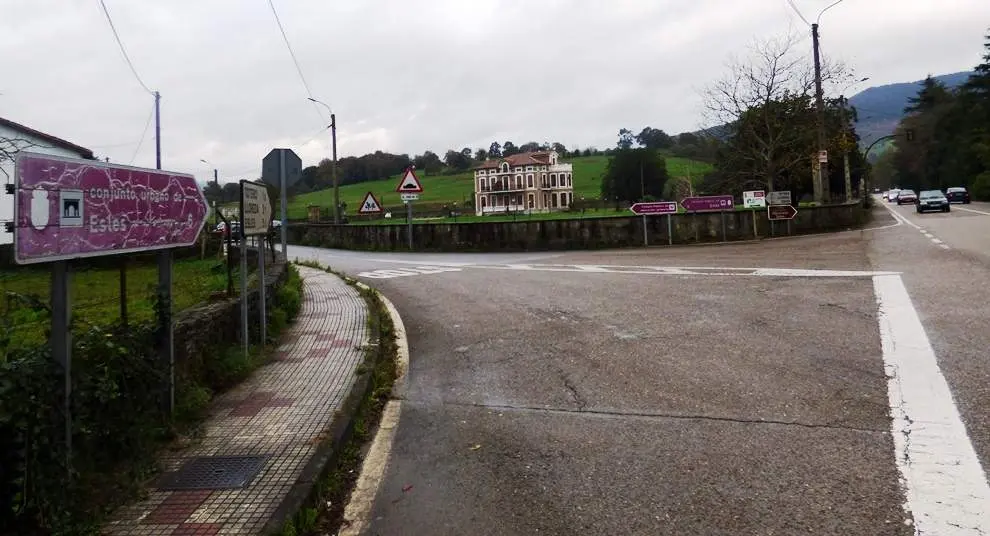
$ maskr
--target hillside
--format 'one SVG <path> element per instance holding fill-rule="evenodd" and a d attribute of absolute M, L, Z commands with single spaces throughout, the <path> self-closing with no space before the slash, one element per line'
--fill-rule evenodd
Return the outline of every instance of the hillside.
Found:
<path fill-rule="evenodd" d="M 923 80 L 913 82 L 899 83 L 871 87 L 849 98 L 849 103 L 858 111 L 858 121 L 855 126 L 864 146 L 868 145 L 878 138 L 893 133 L 903 114 L 903 110 L 908 103 L 908 98 L 915 97 Z M 950 88 L 954 88 L 964 83 L 972 72 L 959 72 L 934 77 Z"/>
<path fill-rule="evenodd" d="M 425 191 L 420 197 L 420 203 L 458 204 L 463 207 L 473 194 L 473 171 L 450 175 L 419 176 Z M 400 195 L 394 191 L 400 177 L 396 176 L 380 180 L 340 186 L 340 199 L 348 208 L 348 213 L 353 213 L 360 204 L 367 192 L 372 191 L 385 207 L 401 207 Z M 565 162 L 573 163 L 574 190 L 575 198 L 597 199 L 600 194 L 600 181 L 605 172 L 609 156 L 590 156 L 569 159 Z M 298 195 L 291 199 L 289 205 L 289 219 L 305 219 L 308 206 L 315 205 L 325 208 L 333 207 L 333 188 Z M 689 177 L 696 179 L 712 169 L 710 164 L 678 157 L 666 156 L 668 173 L 673 177 Z"/>

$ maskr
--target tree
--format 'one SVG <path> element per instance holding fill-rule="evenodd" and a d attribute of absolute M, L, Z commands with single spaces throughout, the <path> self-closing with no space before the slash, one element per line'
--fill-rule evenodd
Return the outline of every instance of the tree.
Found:
<path fill-rule="evenodd" d="M 506 141 L 502 147 L 502 156 L 506 157 L 521 153 L 520 150 L 510 141 Z"/>
<path fill-rule="evenodd" d="M 471 165 L 470 158 L 463 153 L 455 150 L 448 150 L 445 155 L 444 162 L 448 167 L 454 170 L 467 170 Z M 470 154 L 470 149 L 468 149 L 468 154 Z"/>
<path fill-rule="evenodd" d="M 519 152 L 522 153 L 536 152 L 541 150 L 542 148 L 540 144 L 536 142 L 531 142 L 526 143 L 519 147 Z"/>
<path fill-rule="evenodd" d="M 501 158 L 502 156 L 502 149 L 501 145 L 497 142 L 493 141 L 490 146 L 488 152 L 489 156 L 494 159 Z"/>
<path fill-rule="evenodd" d="M 477 162 L 482 162 L 488 159 L 489 153 L 484 148 L 480 148 L 476 150 L 474 157 Z"/>
<path fill-rule="evenodd" d="M 212 205 L 214 202 L 218 203 L 222 203 L 222 188 L 215 182 L 209 180 L 203 189 L 203 193 L 207 200 L 208 204 Z"/>
<path fill-rule="evenodd" d="M 443 167 L 443 163 L 437 154 L 436 154 L 428 150 L 421 155 L 414 158 L 413 163 L 418 170 L 422 170 L 423 174 L 426 175 L 439 172 Z"/>
<path fill-rule="evenodd" d="M 634 137 L 632 132 L 629 129 L 621 128 L 618 134 L 618 138 L 617 147 L 623 150 L 627 150 L 631 148 L 634 142 Z"/>
<path fill-rule="evenodd" d="M 649 127 L 645 127 L 640 133 L 635 136 L 636 142 L 642 147 L 653 149 L 665 149 L 673 146 L 673 139 L 662 130 Z"/>
<path fill-rule="evenodd" d="M 562 143 L 558 142 L 551 143 L 550 149 L 556 152 L 562 156 L 567 156 L 567 149 Z"/>
<path fill-rule="evenodd" d="M 663 196 L 664 186 L 668 178 L 665 160 L 653 149 L 640 148 L 642 149 L 623 149 L 617 150 L 609 161 L 601 185 L 601 194 L 603 199 L 633 202 L 644 199 L 647 195 L 657 199 Z"/>
<path fill-rule="evenodd" d="M 811 181 L 812 157 L 816 152 L 816 116 L 814 110 L 814 73 L 803 51 L 799 53 L 793 51 L 799 40 L 794 36 L 754 43 L 749 59 L 731 61 L 729 74 L 709 87 L 703 95 L 707 118 L 711 124 L 728 126 L 728 140 L 719 147 L 716 159 L 717 172 L 709 179 L 726 181 L 720 188 L 728 193 L 750 186 L 758 186 L 772 190 L 785 185 L 794 190 L 807 191 Z M 850 77 L 842 65 L 825 63 L 822 67 L 822 78 L 826 84 Z"/>

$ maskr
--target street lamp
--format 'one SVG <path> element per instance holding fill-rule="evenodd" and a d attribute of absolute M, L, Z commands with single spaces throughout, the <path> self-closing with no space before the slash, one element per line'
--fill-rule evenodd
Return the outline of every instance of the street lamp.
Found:
<path fill-rule="evenodd" d="M 801 13 L 792 0 L 788 0 L 789 4 L 803 21 L 811 27 L 813 43 L 813 50 L 815 77 L 818 147 L 820 156 L 826 149 L 824 100 L 822 89 L 819 39 L 819 22 L 824 13 L 844 0 L 837 0 L 820 11 L 814 23 L 810 23 Z M 815 174 L 814 189 L 815 202 L 823 203 L 826 198 L 830 198 L 828 187 L 827 174 L 827 158 L 824 163 L 819 159 Z"/>
<path fill-rule="evenodd" d="M 213 169 L 214 175 L 214 182 L 217 186 L 218 184 L 218 170 L 215 166 Z M 210 162 L 205 159 L 200 159 L 201 162 L 206 164 L 210 166 L 214 166 Z"/>
<path fill-rule="evenodd" d="M 337 174 L 336 126 L 335 121 L 335 115 L 328 104 L 308 96 L 308 101 L 324 106 L 330 114 L 331 124 L 330 124 L 332 143 L 332 163 L 331 172 L 332 176 L 334 205 L 333 209 L 334 223 L 339 225 L 340 221 L 340 213 L 339 186 Z"/>

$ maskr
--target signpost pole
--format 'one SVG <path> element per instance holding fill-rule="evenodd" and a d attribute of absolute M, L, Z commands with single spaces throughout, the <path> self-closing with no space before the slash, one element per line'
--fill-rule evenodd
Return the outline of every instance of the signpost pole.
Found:
<path fill-rule="evenodd" d="M 174 406 L 175 369 L 174 358 L 174 341 L 172 327 L 172 256 L 170 249 L 165 249 L 158 252 L 159 326 L 162 331 L 162 347 L 163 361 L 168 365 L 168 386 L 167 411 L 169 416 L 173 415 Z"/>
<path fill-rule="evenodd" d="M 649 244 L 648 239 L 647 216 L 644 214 L 642 217 L 643 233 L 644 247 L 647 247 Z"/>
<path fill-rule="evenodd" d="M 260 321 L 260 343 L 262 346 L 265 344 L 267 335 L 266 330 L 266 296 L 265 273 L 265 262 L 264 239 L 263 235 L 257 236 L 258 260 L 259 295 Z"/>
<path fill-rule="evenodd" d="M 126 277 L 127 273 L 127 266 L 126 257 L 121 256 L 118 267 L 119 271 L 119 301 L 121 325 L 125 328 L 128 326 L 127 293 L 127 281 Z"/>
<path fill-rule="evenodd" d="M 752 224 L 753 228 L 754 238 L 759 238 L 757 224 L 756 210 L 755 209 L 751 211 L 752 217 Z"/>
<path fill-rule="evenodd" d="M 248 319 L 248 303 L 247 280 L 247 256 L 246 237 L 242 236 L 240 239 L 240 268 L 241 290 L 241 340 L 244 356 L 247 357 L 249 348 Z"/>
<path fill-rule="evenodd" d="M 727 241 L 727 234 L 725 217 L 725 213 L 724 211 L 720 211 L 721 226 L 722 232 L 722 240 L 723 242 Z"/>
<path fill-rule="evenodd" d="M 72 429 L 71 406 L 71 344 L 70 321 L 70 280 L 71 274 L 68 261 L 61 260 L 53 263 L 52 268 L 51 293 L 51 345 L 53 358 L 62 370 L 63 376 L 63 385 L 61 390 L 62 414 L 62 424 L 66 451 L 65 452 L 66 469 L 71 477 Z"/>
<path fill-rule="evenodd" d="M 667 216 L 667 221 L 668 241 L 668 245 L 672 245 L 673 244 L 672 235 L 672 214 L 668 213 Z"/>
<path fill-rule="evenodd" d="M 408 239 L 408 246 L 411 252 L 413 248 L 413 238 L 412 207 L 412 200 L 406 202 L 407 207 Z"/>
<path fill-rule="evenodd" d="M 287 248 L 287 228 L 288 224 L 287 213 L 287 185 L 285 151 L 279 151 L 279 160 L 280 210 L 281 223 L 280 227 L 281 233 L 281 240 L 283 257 L 286 262 L 288 261 Z"/>

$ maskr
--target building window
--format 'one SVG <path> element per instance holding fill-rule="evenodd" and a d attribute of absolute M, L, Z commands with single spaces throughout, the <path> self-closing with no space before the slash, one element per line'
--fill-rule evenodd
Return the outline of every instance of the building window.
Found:
<path fill-rule="evenodd" d="M 551 194 L 551 204 L 552 208 L 557 208 L 557 195 L 558 194 L 555 193 Z"/>
<path fill-rule="evenodd" d="M 529 174 L 531 175 L 527 175 L 527 186 L 528 188 L 532 188 L 534 186 L 533 182 L 533 175 Z"/>
<path fill-rule="evenodd" d="M 534 170 L 533 166 L 526 166 L 526 171 L 532 171 Z"/>
<path fill-rule="evenodd" d="M 535 201 L 534 196 L 533 194 L 529 194 L 528 197 L 528 207 L 532 209 L 535 205 Z"/>
<path fill-rule="evenodd" d="M 572 179 L 571 174 L 568 174 L 567 177 L 567 185 L 568 187 L 572 186 Z"/>
<path fill-rule="evenodd" d="M 557 175 L 555 174 L 551 174 L 551 181 L 550 186 L 552 187 L 556 187 L 557 185 Z"/>
<path fill-rule="evenodd" d="M 509 171 L 509 167 L 508 163 L 502 163 L 501 168 L 502 172 L 507 172 Z"/>

